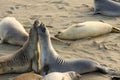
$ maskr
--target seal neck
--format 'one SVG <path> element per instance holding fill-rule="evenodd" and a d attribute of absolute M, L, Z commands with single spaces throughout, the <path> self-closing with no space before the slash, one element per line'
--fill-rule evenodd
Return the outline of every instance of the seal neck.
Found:
<path fill-rule="evenodd" d="M 37 34 L 35 35 L 31 36 L 33 37 L 29 36 L 27 40 L 23 46 L 22 50 L 23 48 L 24 50 L 22 51 L 26 51 L 25 54 L 28 54 L 30 58 L 33 58 L 36 50 L 37 49 L 38 39 Z"/>
<path fill-rule="evenodd" d="M 46 53 L 42 53 L 45 54 L 54 56 L 58 55 L 54 48 L 53 47 L 50 37 L 49 35 L 48 37 L 44 38 L 44 39 L 40 37 L 40 41 L 39 39 L 40 44 L 40 48 L 41 52 L 43 49 Z M 48 52 L 46 52 L 46 51 L 47 51 Z"/>
<path fill-rule="evenodd" d="M 40 62 L 42 67 L 47 64 L 52 63 L 53 63 L 57 60 L 55 60 L 58 55 L 54 48 L 53 47 L 49 36 L 44 36 L 46 37 L 39 36 L 40 52 Z"/>

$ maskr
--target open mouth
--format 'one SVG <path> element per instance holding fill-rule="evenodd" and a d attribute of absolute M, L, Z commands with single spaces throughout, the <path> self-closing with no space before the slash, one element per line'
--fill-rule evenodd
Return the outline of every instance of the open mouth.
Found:
<path fill-rule="evenodd" d="M 44 34 L 46 30 L 46 29 L 44 24 L 42 22 L 40 25 L 40 29 Z"/>

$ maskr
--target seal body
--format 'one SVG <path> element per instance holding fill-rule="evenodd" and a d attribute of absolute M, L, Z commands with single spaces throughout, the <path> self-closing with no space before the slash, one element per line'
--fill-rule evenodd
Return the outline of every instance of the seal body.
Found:
<path fill-rule="evenodd" d="M 113 31 L 113 26 L 109 24 L 97 21 L 88 21 L 86 22 L 75 24 L 62 31 L 59 32 L 54 36 L 60 39 L 72 40 L 84 38 L 93 37 L 105 34 L 110 32 Z"/>
<path fill-rule="evenodd" d="M 54 72 L 50 73 L 43 78 L 43 80 L 80 80 L 80 78 L 81 76 L 77 73 L 73 71 L 68 71 L 70 72 L 63 72 L 65 73 L 58 72 Z"/>
<path fill-rule="evenodd" d="M 101 65 L 95 61 L 88 59 L 75 59 L 77 60 L 69 59 L 65 59 L 58 55 L 58 54 L 53 47 L 51 42 L 50 35 L 48 30 L 42 22 L 41 24 L 38 28 L 39 41 L 40 45 L 40 63 L 42 68 L 41 71 L 41 75 L 43 75 L 53 72 L 61 72 L 74 71 L 80 74 L 91 72 L 98 71 L 104 73 L 109 73 L 111 74 L 107 68 Z"/>
<path fill-rule="evenodd" d="M 29 73 L 24 73 L 13 78 L 12 80 L 41 80 L 42 78 L 43 77 L 39 75 L 31 72 Z"/>
<path fill-rule="evenodd" d="M 25 30 L 21 23 L 17 21 L 14 17 L 7 17 L 3 19 L 2 19 L 0 23 L 0 43 L 6 42 L 11 44 L 18 45 L 23 45 L 26 40 L 27 40 L 28 36 L 28 34 Z"/>
<path fill-rule="evenodd" d="M 95 7 L 94 8 L 94 14 L 100 14 L 108 16 L 120 16 L 120 3 L 110 0 L 94 0 Z"/>
<path fill-rule="evenodd" d="M 35 69 L 35 64 L 33 68 L 32 64 L 33 66 L 34 62 L 33 64 L 35 55 L 37 55 L 37 51 L 36 48 L 37 50 L 38 37 L 37 28 L 36 28 L 38 25 L 37 21 L 35 21 L 33 26 L 30 30 L 29 34 L 29 38 L 27 40 L 24 44 L 23 47 L 22 47 L 17 51 L 14 53 L 9 55 L 3 56 L 0 57 L 0 74 L 11 73 L 18 73 L 27 72 L 33 70 L 34 68 L 36 72 L 37 69 Z"/>

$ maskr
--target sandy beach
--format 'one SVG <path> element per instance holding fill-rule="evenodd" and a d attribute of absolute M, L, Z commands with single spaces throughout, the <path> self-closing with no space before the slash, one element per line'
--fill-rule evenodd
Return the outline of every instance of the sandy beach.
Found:
<path fill-rule="evenodd" d="M 38 19 L 40 20 L 48 26 L 48 28 L 50 31 L 51 36 L 55 35 L 59 30 L 62 30 L 73 24 L 86 21 L 103 21 L 112 25 L 116 27 L 120 28 L 120 17 L 110 17 L 99 15 L 93 15 L 93 12 L 94 4 L 93 0 L 10 0 L 4 1 L 6 0 L 0 0 L 0 19 L 1 21 L 4 17 L 11 16 L 15 17 L 20 23 L 22 23 L 26 30 L 29 31 L 29 30 L 32 25 L 34 21 L 34 20 Z M 109 33 L 104 35 L 92 38 L 80 39 L 81 40 L 71 41 L 65 41 L 67 42 L 71 42 L 71 45 L 69 46 L 65 44 L 54 40 L 52 41 L 53 45 L 58 53 L 65 58 L 85 58 L 94 60 L 105 66 L 107 66 L 111 68 L 116 70 L 116 71 L 120 72 L 120 33 Z M 99 73 L 89 73 L 82 75 L 82 80 L 110 80 L 110 76 Z M 7 44 L 1 44 L 0 47 L 0 56 L 14 53 L 14 52 L 20 48 L 20 46 L 15 46 Z M 5 75 L 0 75 L 0 80 L 8 80 L 19 74 L 7 74 Z"/>

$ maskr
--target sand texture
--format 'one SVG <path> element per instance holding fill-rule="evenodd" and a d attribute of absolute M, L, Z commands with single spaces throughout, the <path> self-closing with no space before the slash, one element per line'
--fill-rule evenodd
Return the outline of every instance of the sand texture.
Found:
<path fill-rule="evenodd" d="M 48 28 L 50 31 L 51 36 L 55 35 L 58 31 L 64 29 L 72 24 L 87 21 L 103 21 L 110 24 L 115 26 L 116 27 L 120 28 L 120 17 L 108 17 L 100 15 L 93 15 L 93 9 L 94 5 L 93 0 L 5 0 L 0 0 L 0 20 L 7 16 L 11 16 L 16 17 L 16 19 L 22 23 L 26 30 L 29 31 L 30 28 L 33 23 L 34 20 L 38 19 L 40 20 L 47 25 L 48 25 Z M 120 33 L 109 33 L 104 35 L 92 38 L 89 38 L 72 41 L 68 41 L 66 42 L 71 42 L 71 45 L 69 46 L 63 43 L 53 40 L 52 42 L 57 52 L 65 58 L 86 58 L 94 60 L 98 62 L 103 65 L 107 66 L 114 69 L 119 72 L 120 72 Z M 108 75 L 104 75 L 100 73 L 91 73 L 83 75 L 82 76 L 82 80 L 110 80 L 110 76 Z M 0 47 L 0 56 L 4 55 L 11 54 L 20 48 L 19 46 L 15 46 L 6 44 L 1 44 Z M 17 75 L 13 74 L 7 74 L 5 75 L 0 75 L 0 80 L 8 80 L 13 77 Z"/>

